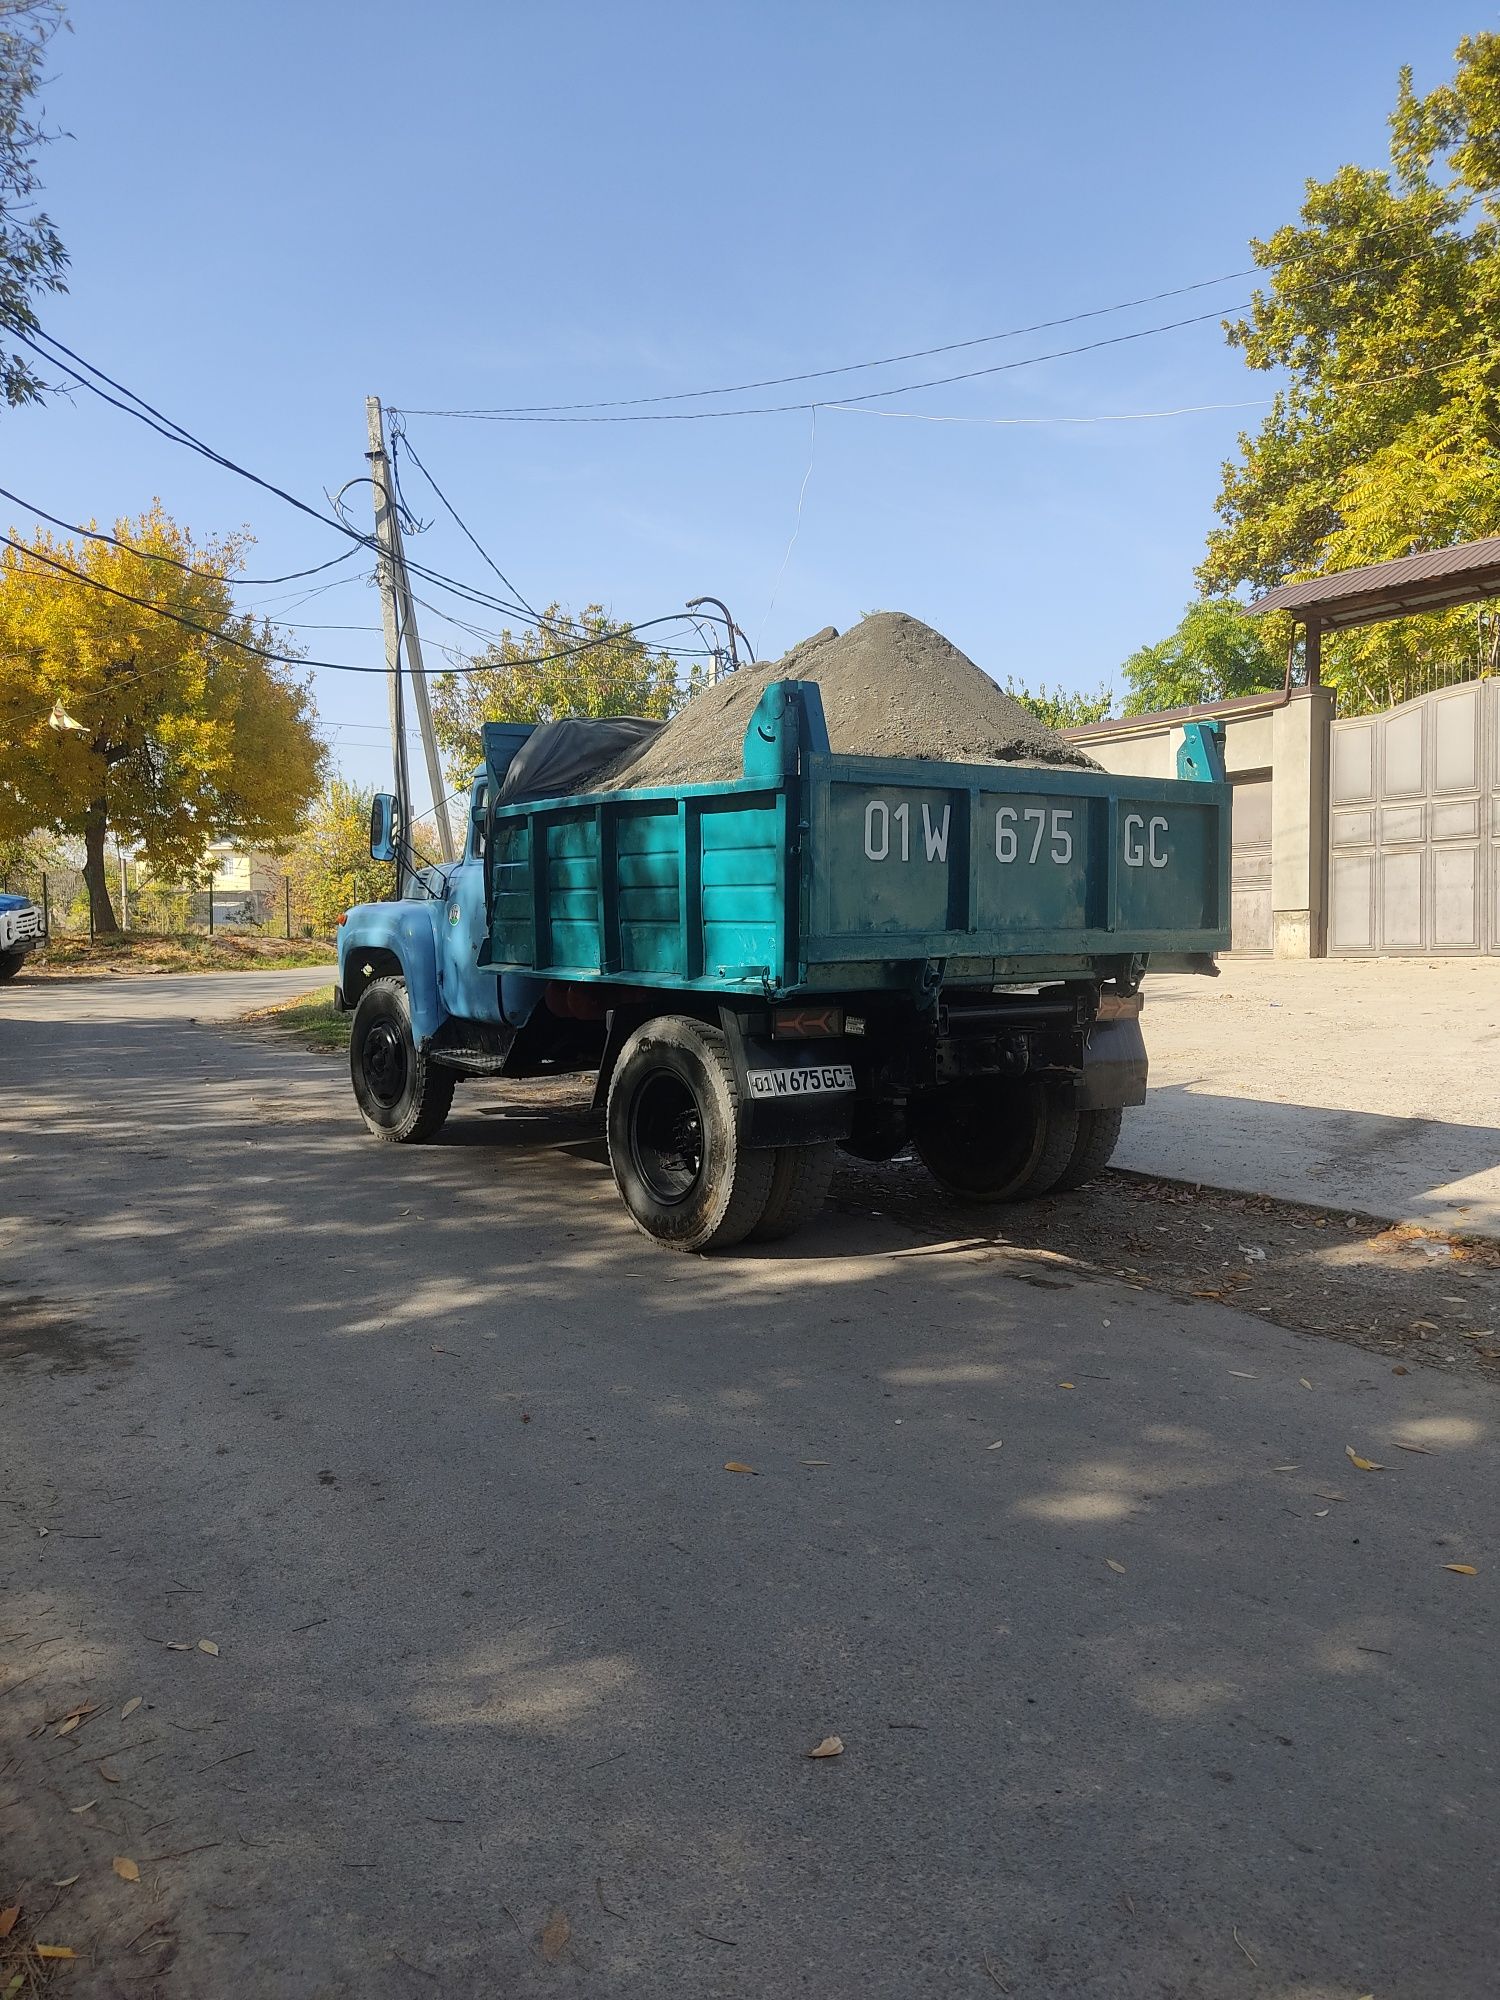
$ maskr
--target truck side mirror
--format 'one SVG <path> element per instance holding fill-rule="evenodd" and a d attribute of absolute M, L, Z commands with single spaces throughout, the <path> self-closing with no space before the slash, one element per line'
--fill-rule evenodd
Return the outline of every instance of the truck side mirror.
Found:
<path fill-rule="evenodd" d="M 372 859 L 383 862 L 397 860 L 400 835 L 400 816 L 398 802 L 392 794 L 380 793 L 373 798 L 370 820 L 369 848 Z"/>

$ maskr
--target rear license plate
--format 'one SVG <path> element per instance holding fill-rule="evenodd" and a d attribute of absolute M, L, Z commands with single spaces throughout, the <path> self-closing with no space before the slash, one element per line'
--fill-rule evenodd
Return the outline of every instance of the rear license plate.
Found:
<path fill-rule="evenodd" d="M 852 1067 L 842 1064 L 752 1069 L 748 1073 L 751 1096 L 757 1098 L 781 1098 L 809 1094 L 854 1091 L 855 1081 Z"/>

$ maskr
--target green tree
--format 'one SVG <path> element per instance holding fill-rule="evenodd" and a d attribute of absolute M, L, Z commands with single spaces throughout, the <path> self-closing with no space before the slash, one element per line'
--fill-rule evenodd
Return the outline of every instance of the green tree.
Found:
<path fill-rule="evenodd" d="M 1041 682 L 1033 691 L 1008 677 L 1004 685 L 1005 691 L 1037 718 L 1059 731 L 1079 727 L 1107 719 L 1114 701 L 1114 690 L 1104 683 L 1092 693 L 1051 687 Z"/>
<path fill-rule="evenodd" d="M 1253 370 L 1284 369 L 1289 377 L 1257 434 L 1239 439 L 1239 458 L 1224 465 L 1218 516 L 1198 578 L 1209 596 L 1299 579 L 1500 532 L 1500 77 L 1500 35 L 1485 32 L 1460 43 L 1453 79 L 1422 97 L 1403 70 L 1390 123 L 1389 165 L 1381 170 L 1345 165 L 1327 181 L 1309 181 L 1299 218 L 1251 247 L 1270 277 L 1246 318 L 1225 328 Z M 1486 662 L 1472 611 L 1459 610 L 1328 637 L 1323 668 L 1346 710 L 1402 698 L 1438 661 Z"/>
<path fill-rule="evenodd" d="M 355 904 L 380 900 L 392 891 L 391 865 L 374 861 L 369 854 L 369 830 L 374 788 L 360 788 L 335 775 L 328 780 L 309 812 L 296 844 L 285 854 L 282 865 L 290 881 L 292 906 L 297 922 L 324 936 L 334 932 L 341 914 Z"/>
<path fill-rule="evenodd" d="M 116 523 L 116 541 L 61 542 L 39 530 L 22 548 L 0 548 L 0 737 L 10 752 L 0 765 L 0 841 L 40 831 L 82 839 L 95 930 L 117 930 L 105 853 L 108 833 L 138 850 L 154 876 L 174 878 L 197 874 L 208 842 L 222 837 L 269 847 L 291 838 L 318 789 L 324 757 L 309 691 L 290 670 L 243 649 L 247 645 L 283 652 L 273 628 L 235 610 L 230 580 L 243 559 L 243 536 L 197 544 L 156 505 L 139 520 Z"/>
<path fill-rule="evenodd" d="M 38 328 L 33 302 L 41 294 L 65 291 L 66 252 L 50 219 L 34 205 L 39 188 L 38 157 L 49 136 L 32 113 L 47 45 L 66 19 L 60 0 L 0 0 L 0 324 L 27 335 Z M 0 392 L 11 407 L 41 399 L 46 387 L 25 352 L 0 343 Z"/>
<path fill-rule="evenodd" d="M 665 720 L 677 710 L 703 678 L 702 664 L 693 661 L 684 675 L 676 658 L 646 646 L 627 625 L 612 621 L 599 604 L 590 604 L 574 619 L 552 603 L 543 614 L 538 631 L 516 635 L 507 629 L 483 652 L 464 662 L 464 670 L 439 673 L 431 683 L 434 724 L 453 785 L 465 785 L 482 758 L 482 725 L 486 722 L 541 722 L 567 717 L 641 716 Z M 534 664 L 543 655 L 563 655 Z"/>
<path fill-rule="evenodd" d="M 1126 659 L 1121 670 L 1130 689 L 1123 708 L 1125 714 L 1139 714 L 1209 702 L 1282 685 L 1285 665 L 1277 659 L 1261 621 L 1248 617 L 1239 603 L 1227 598 L 1202 598 L 1189 605 L 1174 632 L 1157 643 L 1139 648 Z"/>

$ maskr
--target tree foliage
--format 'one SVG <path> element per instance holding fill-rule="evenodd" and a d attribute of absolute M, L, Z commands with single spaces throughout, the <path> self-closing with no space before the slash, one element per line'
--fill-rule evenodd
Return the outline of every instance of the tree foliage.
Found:
<path fill-rule="evenodd" d="M 35 206 L 39 189 L 38 158 L 49 137 L 32 111 L 48 44 L 66 19 L 60 0 L 0 0 L 0 323 L 27 334 L 38 327 L 33 301 L 41 294 L 63 291 L 67 254 L 50 219 Z M 0 392 L 11 407 L 40 399 L 46 387 L 24 352 L 0 341 Z"/>
<path fill-rule="evenodd" d="M 1290 377 L 1257 434 L 1241 436 L 1239 458 L 1227 464 L 1200 582 L 1212 597 L 1245 585 L 1260 588 L 1500 533 L 1500 35 L 1485 32 L 1460 43 L 1453 79 L 1421 97 L 1403 70 L 1390 123 L 1389 165 L 1381 170 L 1345 165 L 1327 181 L 1309 181 L 1299 218 L 1251 247 L 1271 281 L 1227 335 L 1254 370 L 1285 369 Z M 1458 610 L 1328 637 L 1323 668 L 1346 710 L 1404 698 L 1444 660 L 1488 666 L 1489 631 L 1477 628 L 1473 610 Z"/>
<path fill-rule="evenodd" d="M 1286 668 L 1271 648 L 1263 622 L 1247 617 L 1241 605 L 1229 598 L 1202 598 L 1189 605 L 1173 633 L 1157 643 L 1136 649 L 1121 666 L 1129 691 L 1124 706 L 1125 714 L 1139 714 L 1215 701 L 1282 685 Z"/>
<path fill-rule="evenodd" d="M 393 872 L 389 864 L 373 861 L 369 852 L 369 830 L 374 788 L 360 788 L 335 775 L 326 783 L 312 807 L 295 845 L 285 854 L 282 865 L 291 884 L 291 902 L 298 926 L 306 925 L 319 935 L 332 934 L 342 913 L 355 904 L 380 900 L 391 892 Z"/>
<path fill-rule="evenodd" d="M 1114 701 L 1114 690 L 1103 683 L 1093 692 L 1075 691 L 1039 683 L 1035 689 L 1030 689 L 1008 677 L 1004 684 L 1005 690 L 1034 716 L 1056 729 L 1064 730 L 1102 721 L 1108 717 Z"/>
<path fill-rule="evenodd" d="M 156 505 L 138 521 L 115 524 L 120 547 L 94 540 L 77 547 L 40 531 L 21 549 L 0 549 L 0 737 L 12 751 L 0 767 L 0 841 L 41 830 L 84 839 L 96 930 L 117 928 L 103 859 L 106 832 L 137 848 L 153 873 L 177 878 L 198 871 L 207 842 L 221 837 L 271 847 L 292 837 L 319 785 L 323 760 L 309 691 L 290 670 L 249 654 L 234 640 L 281 650 L 271 627 L 235 610 L 229 581 L 243 558 L 243 536 L 198 545 Z M 48 722 L 58 705 L 81 729 L 58 729 Z M 158 614 L 166 610 L 210 629 L 202 635 Z M 146 602 L 130 604 L 95 587 L 102 584 Z"/>
<path fill-rule="evenodd" d="M 482 759 L 482 725 L 486 722 L 542 722 L 567 717 L 641 716 L 664 720 L 676 711 L 702 679 L 703 668 L 695 661 L 683 677 L 673 656 L 647 647 L 628 626 L 611 620 L 599 604 L 590 604 L 574 619 L 552 603 L 543 614 L 538 631 L 517 635 L 506 629 L 484 652 L 463 663 L 466 670 L 439 673 L 431 684 L 434 724 L 453 784 L 464 785 Z M 533 665 L 542 655 L 563 655 Z"/>

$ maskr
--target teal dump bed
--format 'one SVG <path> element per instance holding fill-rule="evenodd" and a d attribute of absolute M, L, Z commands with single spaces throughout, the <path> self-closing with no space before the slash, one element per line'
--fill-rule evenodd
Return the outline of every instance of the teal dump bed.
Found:
<path fill-rule="evenodd" d="M 1137 779 L 1064 768 L 858 758 L 829 753 L 815 686 L 778 682 L 767 689 L 746 737 L 745 777 L 732 783 L 593 794 L 494 809 L 488 829 L 491 965 L 564 979 L 763 993 L 904 988 L 931 978 L 986 983 L 1106 969 L 1101 963 L 1136 955 L 1206 953 L 1228 947 L 1229 796 L 1224 783 Z M 491 756 L 492 792 L 502 774 Z"/>

